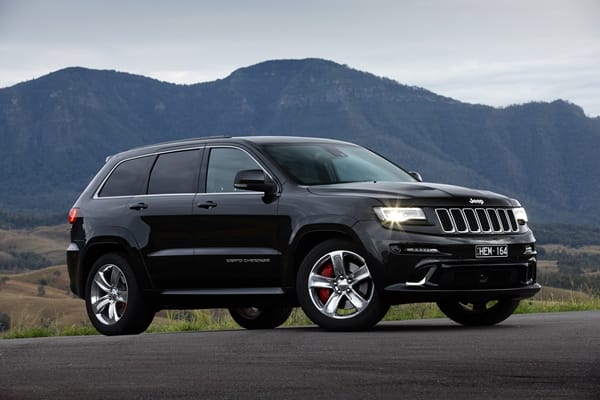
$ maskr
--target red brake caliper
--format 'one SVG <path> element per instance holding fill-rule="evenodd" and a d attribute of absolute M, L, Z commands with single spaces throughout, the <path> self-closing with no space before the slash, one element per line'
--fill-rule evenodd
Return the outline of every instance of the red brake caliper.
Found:
<path fill-rule="evenodd" d="M 326 288 L 320 288 L 318 289 L 317 290 L 317 294 L 322 303 L 325 304 L 329 299 L 333 290 Z M 322 269 L 319 275 L 330 278 L 334 276 L 334 271 L 332 263 L 327 263 Z"/>

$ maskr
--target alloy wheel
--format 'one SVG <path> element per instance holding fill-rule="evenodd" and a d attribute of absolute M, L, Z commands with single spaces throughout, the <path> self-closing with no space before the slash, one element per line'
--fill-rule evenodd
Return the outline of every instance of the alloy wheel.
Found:
<path fill-rule="evenodd" d="M 123 316 L 127 307 L 128 297 L 128 286 L 126 277 L 122 270 L 117 266 L 113 264 L 107 264 L 98 269 L 92 281 L 90 295 L 90 301 L 93 312 L 97 319 L 102 323 L 106 325 L 112 325 L 118 322 Z"/>
<path fill-rule="evenodd" d="M 319 312 L 328 317 L 336 319 L 344 319 L 353 318 L 365 310 L 373 298 L 374 284 L 368 267 L 363 257 L 353 252 L 345 250 L 336 250 L 323 255 L 313 266 L 308 276 L 308 290 L 312 302 Z"/>

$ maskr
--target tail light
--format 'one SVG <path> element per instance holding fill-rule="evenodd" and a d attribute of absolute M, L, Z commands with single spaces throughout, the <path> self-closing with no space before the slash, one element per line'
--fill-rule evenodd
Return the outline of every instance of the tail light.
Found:
<path fill-rule="evenodd" d="M 68 222 L 71 224 L 73 224 L 76 220 L 78 216 L 79 208 L 71 208 L 68 215 Z"/>

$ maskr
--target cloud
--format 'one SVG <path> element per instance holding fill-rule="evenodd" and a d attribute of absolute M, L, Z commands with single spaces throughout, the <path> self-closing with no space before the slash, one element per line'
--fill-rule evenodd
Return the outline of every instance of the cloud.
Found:
<path fill-rule="evenodd" d="M 598 64 L 600 57 L 600 47 L 577 53 L 573 52 L 540 59 L 522 59 L 509 61 L 483 60 L 467 60 L 449 65 L 433 63 L 425 65 L 413 66 L 397 71 L 388 71 L 388 75 L 397 80 L 424 87 L 435 92 L 467 102 L 503 106 L 531 101 L 550 101 L 558 99 L 567 99 L 583 107 L 589 116 L 600 116 L 600 100 L 597 95 L 600 85 L 600 72 Z"/>
<path fill-rule="evenodd" d="M 72 65 L 119 70 L 179 83 L 195 83 L 225 77 L 235 69 L 270 59 L 318 57 L 328 59 L 412 85 L 417 85 L 465 101 L 498 105 L 537 100 L 567 99 L 583 106 L 588 115 L 599 115 L 600 37 L 600 2 L 593 0 L 546 0 L 487 2 L 475 0 L 423 0 L 418 2 L 339 0 L 294 2 L 225 0 L 214 2 L 184 0 L 173 3 L 154 1 L 138 2 L 57 0 L 51 2 L 38 0 L 0 1 L 0 88 Z"/>

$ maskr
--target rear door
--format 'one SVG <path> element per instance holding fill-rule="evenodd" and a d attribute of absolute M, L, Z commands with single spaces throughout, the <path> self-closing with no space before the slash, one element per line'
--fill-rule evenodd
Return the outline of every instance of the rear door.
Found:
<path fill-rule="evenodd" d="M 197 191 L 202 149 L 188 149 L 158 154 L 153 165 L 148 179 L 146 196 L 138 196 L 130 204 L 132 214 L 136 212 L 140 220 L 136 228 L 141 234 L 136 235 L 145 239 L 140 245 L 152 280 L 156 288 L 166 288 L 181 287 L 193 273 L 196 264 L 194 254 L 197 238 L 193 221 L 193 202 Z"/>

